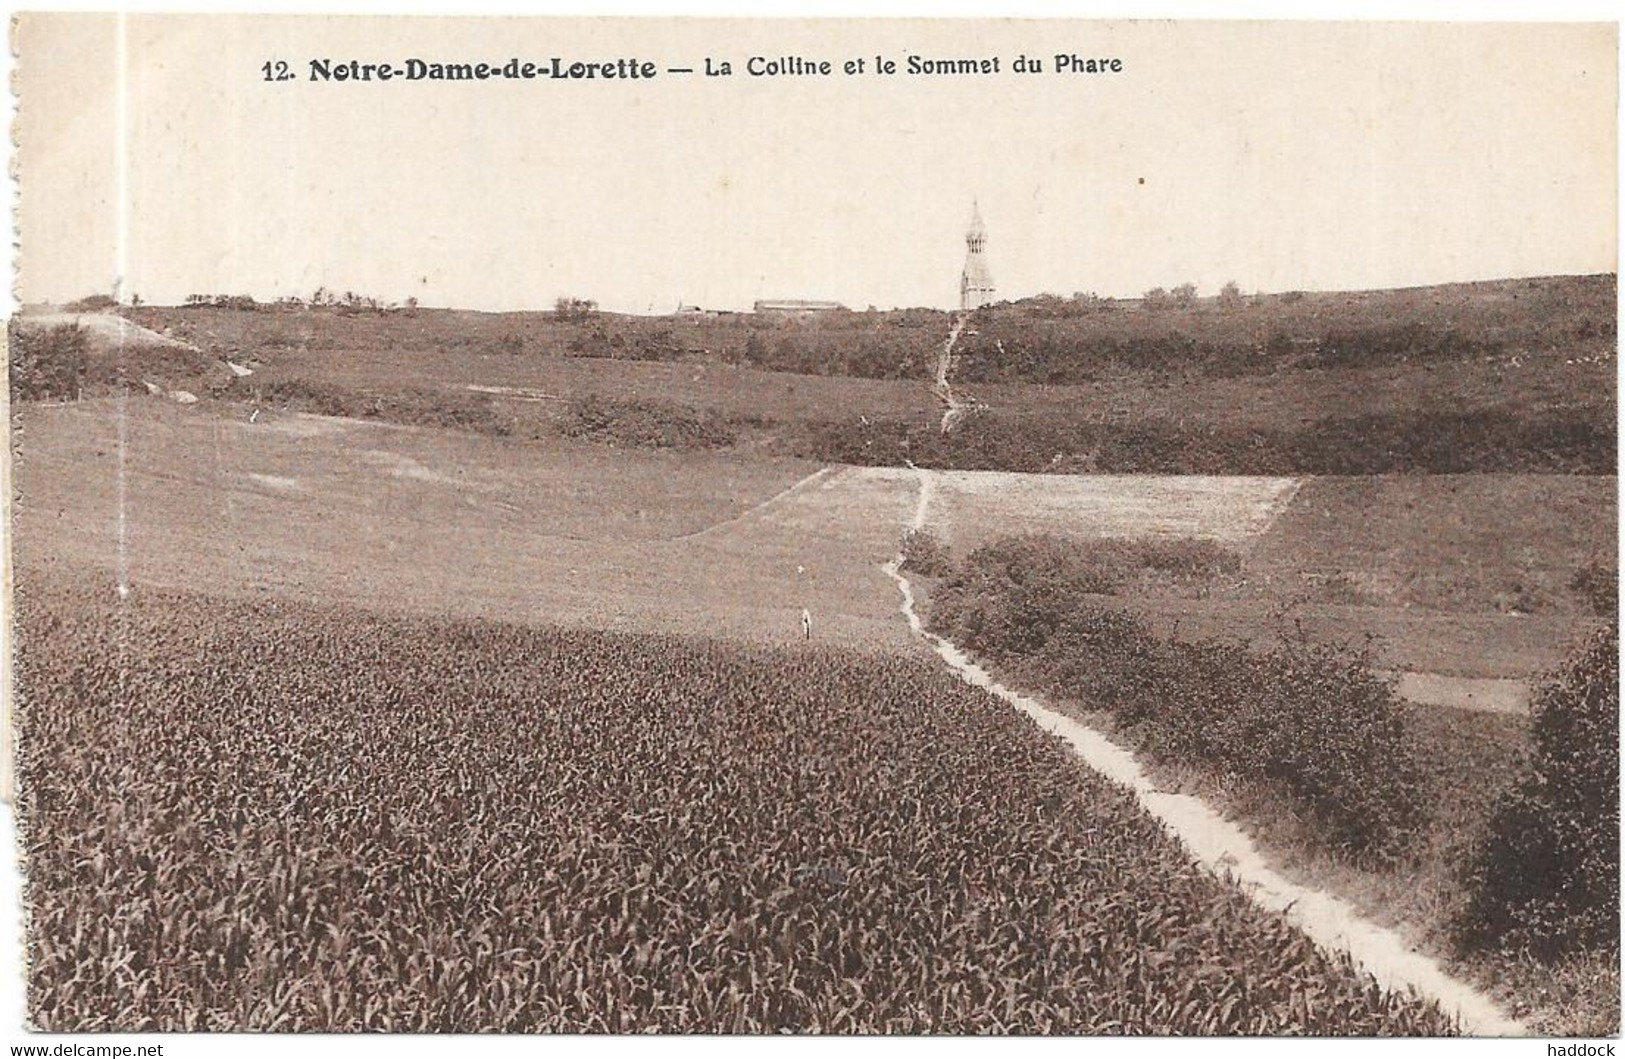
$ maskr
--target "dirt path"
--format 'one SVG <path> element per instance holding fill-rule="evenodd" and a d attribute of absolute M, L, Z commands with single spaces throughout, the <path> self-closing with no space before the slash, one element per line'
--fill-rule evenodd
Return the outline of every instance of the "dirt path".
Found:
<path fill-rule="evenodd" d="M 1221 878 L 1228 878 L 1260 907 L 1280 913 L 1325 950 L 1346 953 L 1388 991 L 1414 990 L 1456 1017 L 1464 1033 L 1476 1036 L 1523 1036 L 1530 1032 L 1477 991 L 1447 974 L 1434 960 L 1414 950 L 1398 933 L 1365 921 L 1351 905 L 1332 895 L 1291 882 L 1272 869 L 1243 830 L 1195 797 L 1158 790 L 1131 754 L 1098 732 L 998 683 L 954 644 L 926 631 L 915 609 L 911 584 L 899 570 L 900 556 L 884 567 L 900 589 L 902 611 L 912 631 L 929 644 L 965 682 L 984 689 L 1028 715 L 1040 728 L 1063 738 L 1086 764 L 1109 779 L 1131 789 L 1143 807 L 1184 844 L 1197 864 Z M 915 470 L 920 482 L 919 500 L 911 524 L 915 529 L 924 525 L 934 488 L 934 472 Z"/>
<path fill-rule="evenodd" d="M 969 313 L 962 311 L 956 315 L 950 334 L 939 351 L 934 381 L 934 392 L 945 408 L 941 423 L 941 433 L 948 433 L 957 419 L 965 412 L 968 406 L 954 394 L 949 378 L 951 371 L 953 350 L 969 318 Z"/>

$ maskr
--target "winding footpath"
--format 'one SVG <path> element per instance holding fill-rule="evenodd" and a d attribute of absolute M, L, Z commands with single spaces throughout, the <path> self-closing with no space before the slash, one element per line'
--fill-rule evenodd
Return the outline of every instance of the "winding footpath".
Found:
<path fill-rule="evenodd" d="M 1209 872 L 1231 881 L 1258 906 L 1280 913 L 1325 950 L 1345 953 L 1389 991 L 1413 990 L 1456 1017 L 1463 1032 L 1473 1036 L 1524 1036 L 1530 1031 L 1500 1011 L 1489 998 L 1447 974 L 1436 961 L 1412 949 L 1397 932 L 1366 921 L 1351 905 L 1335 896 L 1294 883 L 1272 869 L 1244 831 L 1197 798 L 1158 789 L 1130 753 L 1094 730 L 998 683 L 956 645 L 927 631 L 916 611 L 912 587 L 901 571 L 900 555 L 884 566 L 902 594 L 901 610 L 913 632 L 928 642 L 965 682 L 984 689 L 1023 712 L 1043 730 L 1061 737 L 1088 766 L 1133 792 L 1142 806 L 1184 844 L 1195 862 Z M 937 482 L 933 472 L 914 467 L 921 488 L 910 528 L 923 529 Z"/>
<path fill-rule="evenodd" d="M 949 377 L 951 373 L 953 350 L 969 319 L 969 313 L 962 311 L 956 315 L 950 333 L 939 351 L 933 389 L 934 393 L 945 408 L 941 423 L 941 431 L 944 435 L 949 432 L 957 418 L 965 412 L 966 407 L 953 392 Z"/>

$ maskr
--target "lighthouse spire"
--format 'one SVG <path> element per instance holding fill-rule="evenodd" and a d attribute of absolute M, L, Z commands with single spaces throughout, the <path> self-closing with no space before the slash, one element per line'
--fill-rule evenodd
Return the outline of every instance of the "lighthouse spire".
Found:
<path fill-rule="evenodd" d="M 989 304 L 994 300 L 995 288 L 984 254 L 987 235 L 977 200 L 973 199 L 971 220 L 965 236 L 967 248 L 967 253 L 961 277 L 960 290 L 961 310 L 968 310 Z"/>

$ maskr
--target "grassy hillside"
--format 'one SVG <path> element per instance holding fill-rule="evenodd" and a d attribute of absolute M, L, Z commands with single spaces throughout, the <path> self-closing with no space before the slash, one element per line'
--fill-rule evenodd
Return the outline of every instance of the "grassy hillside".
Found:
<path fill-rule="evenodd" d="M 1357 602 L 1426 610 L 1508 614 L 1591 613 L 1576 574 L 1590 566 L 1612 568 L 1617 531 L 1617 480 L 1594 477 L 1472 475 L 1429 478 L 1328 478 L 1308 480 L 1246 556 L 1248 577 L 1273 584 L 1282 594 L 1297 592 L 1322 601 Z"/>
<path fill-rule="evenodd" d="M 1073 382 L 1147 371 L 1218 376 L 1265 374 L 1290 369 L 1379 367 L 1402 363 L 1449 363 L 1472 360 L 1538 357 L 1588 358 L 1612 352 L 1615 339 L 1615 278 L 1607 275 L 1524 279 L 1383 291 L 1295 293 L 1231 299 L 1213 298 L 1153 307 L 1141 302 L 1040 298 L 998 307 L 978 316 L 975 331 L 964 347 L 961 377 L 967 381 L 1020 380 L 1038 382 Z"/>
<path fill-rule="evenodd" d="M 131 581 L 255 599 L 315 597 L 414 612 L 653 631 L 705 628 L 717 634 L 777 642 L 799 634 L 801 608 L 813 611 L 820 641 L 912 648 L 893 587 L 879 567 L 892 556 L 915 495 L 910 479 L 857 470 L 819 475 L 818 465 L 726 452 L 633 451 L 566 439 L 528 443 L 467 433 L 262 410 L 253 423 L 243 409 L 205 403 L 189 406 L 145 398 L 125 403 L 89 399 L 62 407 L 23 406 L 18 413 L 14 555 L 18 568 L 89 567 L 111 591 L 118 561 Z"/>
<path fill-rule="evenodd" d="M 959 378 L 964 382 L 1077 383 L 1148 372 L 1225 377 L 1306 368 L 1370 367 L 1562 353 L 1565 358 L 1586 358 L 1611 352 L 1616 337 L 1614 276 L 1521 279 L 1385 291 L 1276 294 L 1237 299 L 1212 298 L 1155 306 L 1133 301 L 1041 297 L 989 307 L 976 314 L 960 350 Z M 804 318 L 754 314 L 642 317 L 605 313 L 510 312 L 486 313 L 424 308 L 380 310 L 341 307 L 261 306 L 253 311 L 204 305 L 127 310 L 138 323 L 205 348 L 243 353 L 392 351 L 501 356 L 566 356 L 642 361 L 703 360 L 806 374 L 927 379 L 937 347 L 949 332 L 950 313 L 928 309 L 832 313 Z"/>
<path fill-rule="evenodd" d="M 951 318 L 937 311 L 839 312 L 806 319 L 759 315 L 636 317 L 597 313 L 479 313 L 431 309 L 226 305 L 137 308 L 123 313 L 156 335 L 253 368 L 253 375 L 210 388 L 228 400 L 512 437 L 573 436 L 633 447 L 755 448 L 827 462 L 1074 473 L 1338 474 L 1512 472 L 1608 474 L 1616 467 L 1613 276 L 1504 281 L 1399 291 L 1197 300 L 1187 305 L 1041 298 L 979 310 L 963 332 L 951 373 L 957 393 L 974 409 L 947 435 L 928 379 Z"/>

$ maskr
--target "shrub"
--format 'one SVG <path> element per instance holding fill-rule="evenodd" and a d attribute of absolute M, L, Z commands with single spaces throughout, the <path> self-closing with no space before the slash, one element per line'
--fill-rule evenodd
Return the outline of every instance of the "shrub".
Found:
<path fill-rule="evenodd" d="M 524 336 L 517 332 L 507 331 L 490 339 L 487 345 L 488 350 L 491 354 L 505 356 L 515 356 L 522 355 L 527 352 Z"/>
<path fill-rule="evenodd" d="M 1186 584 L 1240 569 L 1240 557 L 1233 551 L 1213 541 L 1188 539 L 1080 539 L 1044 534 L 1004 537 L 978 548 L 958 570 L 941 595 L 951 609 L 955 600 L 975 599 L 992 594 L 1014 592 L 1031 596 L 1039 590 L 1061 589 L 1063 597 L 1049 602 L 1060 607 L 1082 595 L 1115 595 L 1129 582 L 1148 578 Z M 1054 623 L 1054 615 L 1023 614 L 1026 619 Z"/>
<path fill-rule="evenodd" d="M 252 312 L 271 307 L 258 302 L 251 295 L 199 294 L 190 294 L 184 299 L 187 306 L 218 308 L 237 311 Z M 341 304 L 329 297 L 323 302 L 323 291 L 319 289 L 312 303 L 332 305 Z M 342 304 L 349 306 L 356 304 L 358 296 L 349 292 Z"/>
<path fill-rule="evenodd" d="M 254 402 L 307 413 L 339 417 L 373 419 L 407 425 L 442 427 L 495 436 L 511 436 L 515 429 L 515 418 L 502 403 L 484 395 L 450 393 L 442 391 L 410 389 L 379 395 L 301 379 L 281 379 L 254 386 L 252 392 Z"/>
<path fill-rule="evenodd" d="M 937 577 L 948 574 L 952 568 L 951 556 L 946 546 L 937 535 L 924 528 L 911 528 L 904 531 L 900 551 L 902 561 L 899 567 L 904 571 L 926 576 Z"/>
<path fill-rule="evenodd" d="M 1400 706 L 1391 686 L 1374 672 L 1366 650 L 1348 645 L 1312 643 L 1300 634 L 1283 635 L 1266 650 L 1220 640 L 1184 641 L 1160 639 L 1132 615 L 1104 609 L 1080 612 L 1067 621 L 1039 660 L 1054 685 L 1138 728 L 1153 756 L 1218 768 L 1228 774 L 1279 786 L 1321 821 L 1325 846 L 1364 856 L 1388 857 L 1398 852 L 1421 821 L 1424 789 L 1419 764 L 1405 741 Z"/>
<path fill-rule="evenodd" d="M 1354 329 L 1335 329 L 1327 331 L 1315 344 L 1315 352 L 1305 366 L 1324 367 L 1357 367 L 1417 361 L 1453 360 L 1497 354 L 1503 350 L 1502 343 L 1493 339 L 1471 337 L 1448 326 L 1443 327 L 1413 322 L 1394 326 L 1370 326 Z"/>
<path fill-rule="evenodd" d="M 1595 614 L 1604 617 L 1615 616 L 1618 610 L 1618 572 L 1615 563 L 1605 560 L 1595 560 L 1580 568 L 1570 582 L 1570 587 L 1578 593 Z"/>
<path fill-rule="evenodd" d="M 592 318 L 597 310 L 597 304 L 594 300 L 569 297 L 560 297 L 555 301 L 554 310 L 554 318 L 561 322 L 578 322 Z"/>
<path fill-rule="evenodd" d="M 1194 580 L 1220 573 L 1234 573 L 1240 570 L 1240 555 L 1213 540 L 1182 538 L 1150 538 L 1119 543 L 1131 548 L 1135 563 L 1142 568 L 1186 580 Z"/>
<path fill-rule="evenodd" d="M 1544 960 L 1581 948 L 1618 949 L 1620 898 L 1619 799 L 1619 651 L 1617 622 L 1598 631 L 1543 684 L 1532 705 L 1533 751 L 1519 779 L 1498 801 L 1485 835 L 1466 874 L 1470 899 L 1457 924 L 1457 939 L 1467 948 L 1497 947 L 1527 951 Z"/>
<path fill-rule="evenodd" d="M 712 411 L 692 408 L 674 403 L 611 398 L 588 394 L 571 402 L 561 428 L 567 437 L 648 448 L 699 449 L 728 447 L 738 439 L 738 432 L 732 421 Z"/>
<path fill-rule="evenodd" d="M 970 650 L 1025 655 L 1044 647 L 1081 596 L 1112 593 L 1120 581 L 1118 572 L 1077 560 L 1077 543 L 1049 535 L 1027 535 L 1003 538 L 976 548 L 955 570 L 939 592 L 933 604 L 933 623 L 951 630 L 951 634 Z"/>
<path fill-rule="evenodd" d="M 82 313 L 109 311 L 118 308 L 118 301 L 108 294 L 94 294 L 66 304 L 63 308 L 65 312 Z"/>
<path fill-rule="evenodd" d="M 24 326 L 13 320 L 10 329 L 10 393 L 13 400 L 37 400 L 70 399 L 76 397 L 85 381 L 88 345 L 86 333 L 73 324 L 44 328 Z"/>

